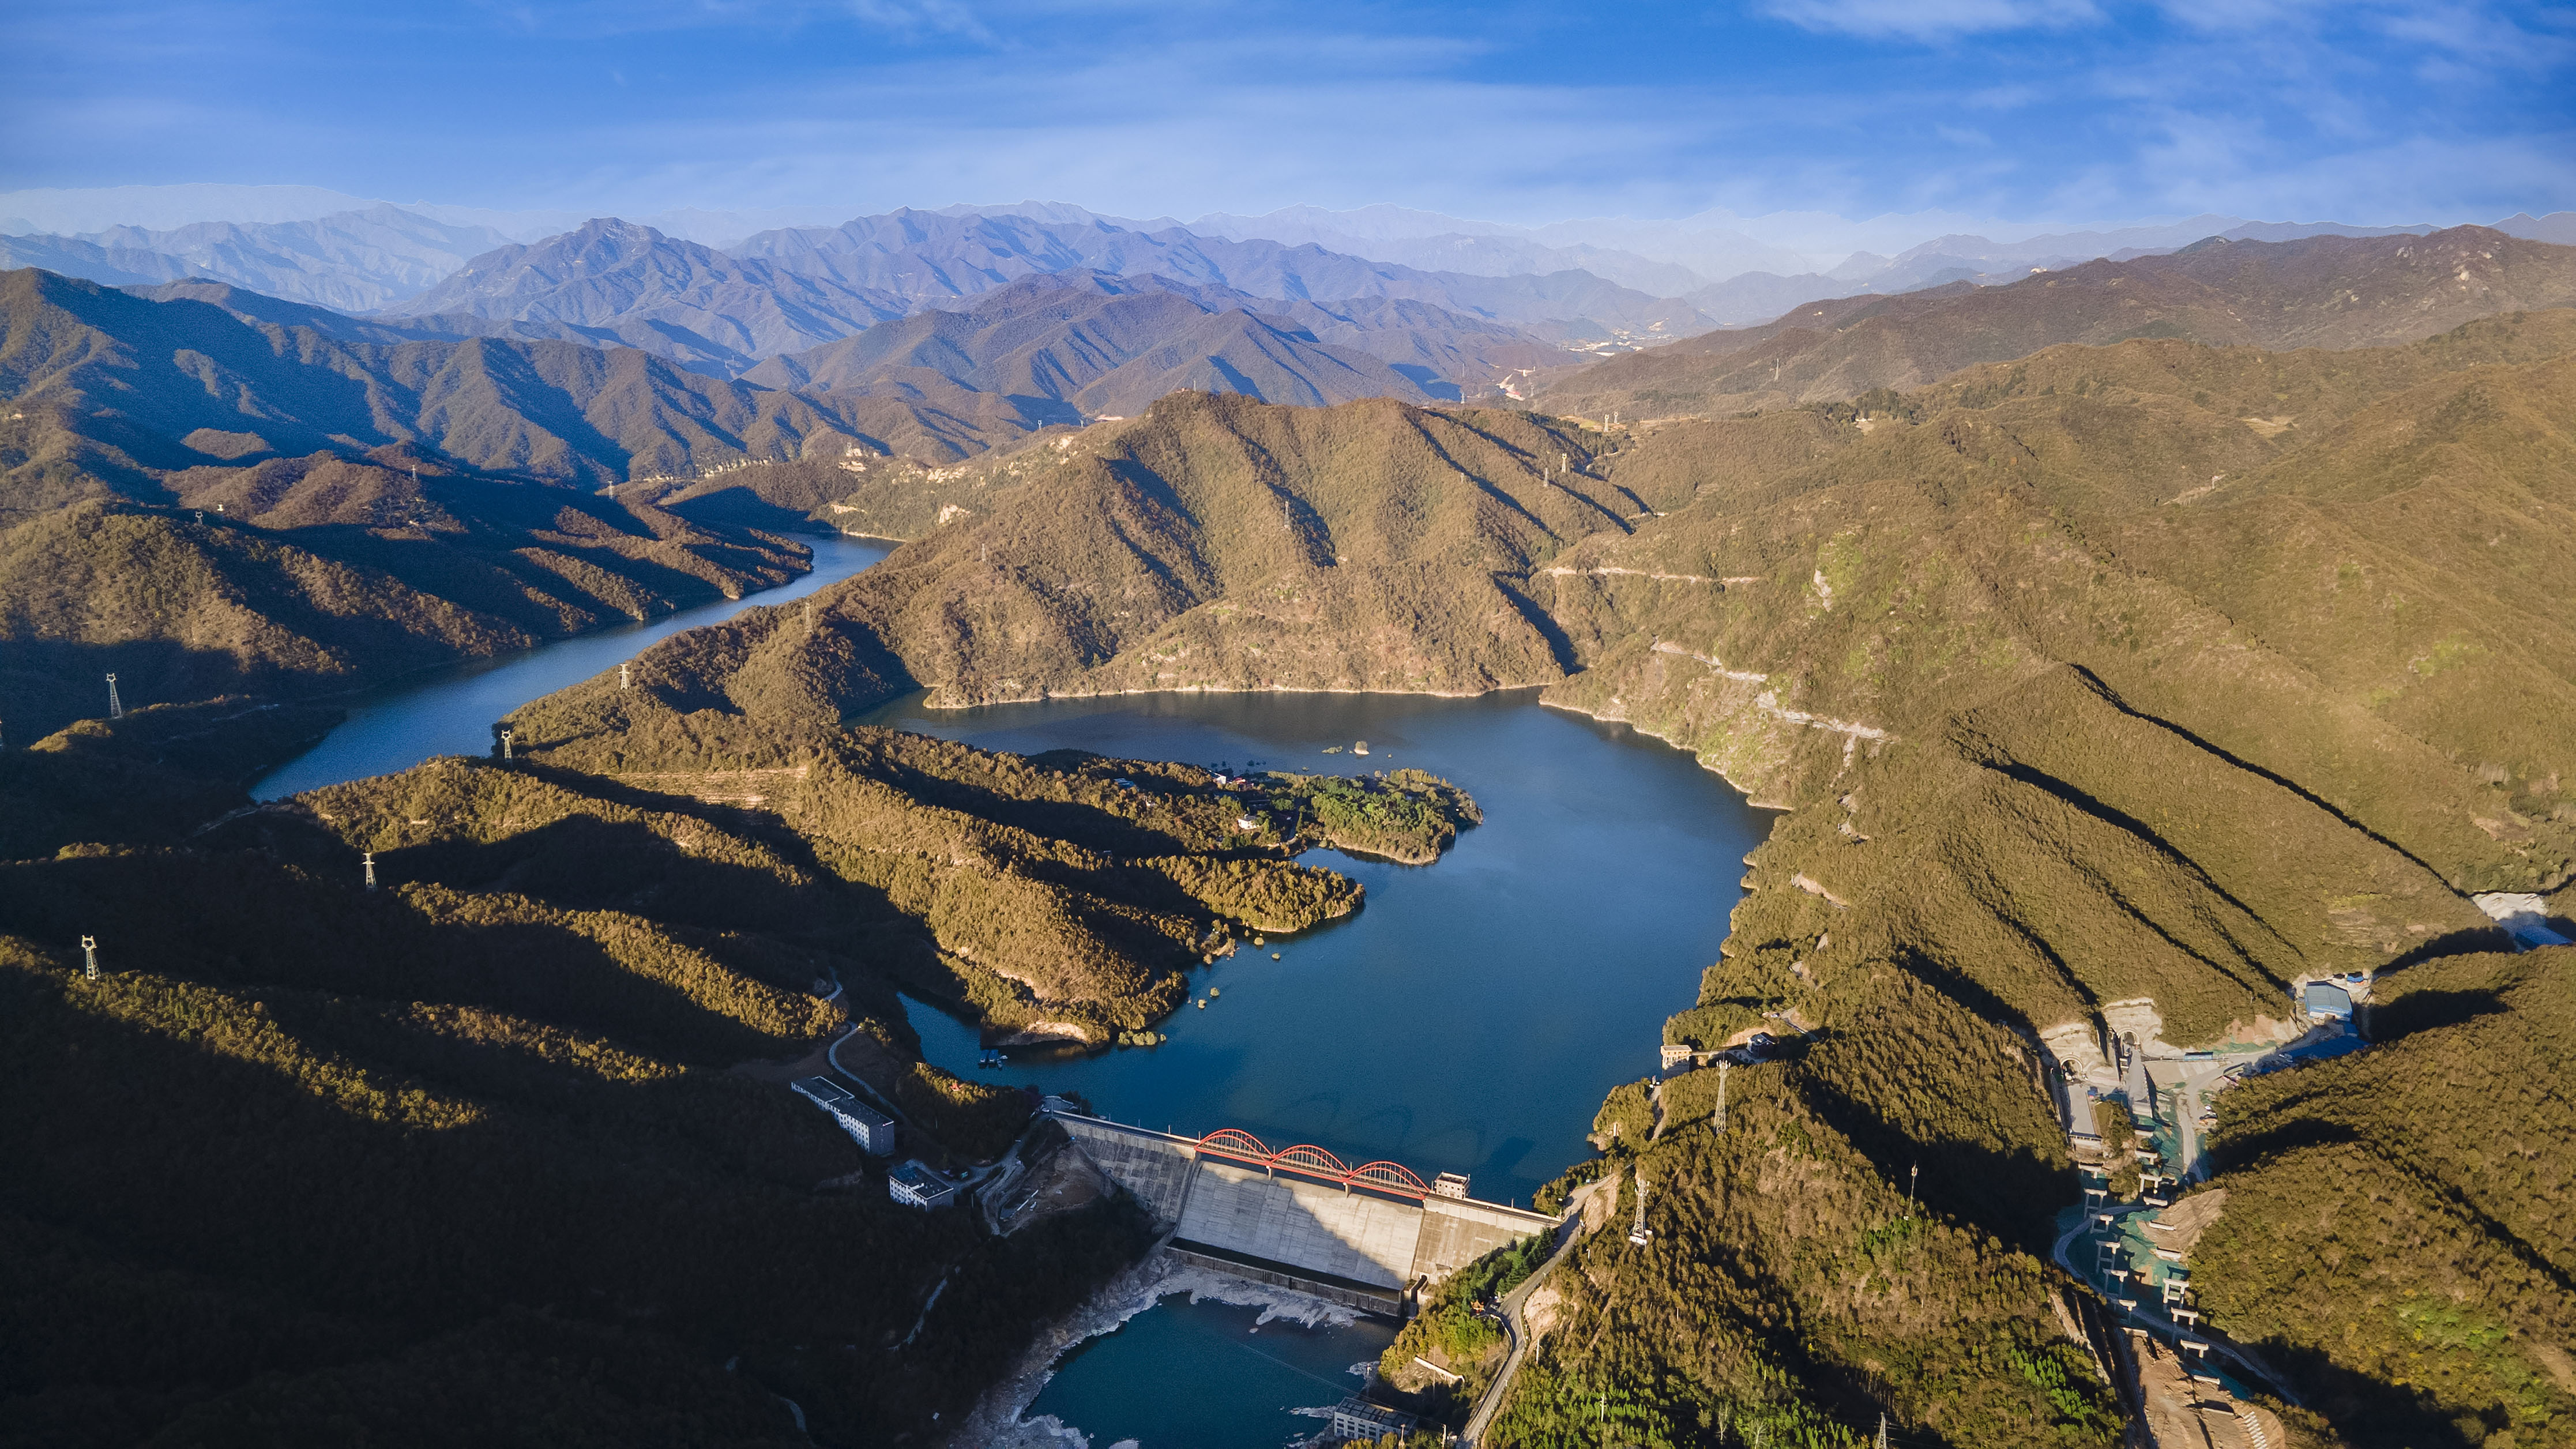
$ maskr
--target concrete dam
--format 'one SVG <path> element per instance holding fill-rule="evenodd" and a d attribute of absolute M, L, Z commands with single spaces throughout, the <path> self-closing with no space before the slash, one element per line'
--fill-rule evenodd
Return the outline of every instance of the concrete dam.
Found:
<path fill-rule="evenodd" d="M 1556 1218 L 1466 1197 L 1464 1179 L 1445 1176 L 1430 1186 L 1396 1164 L 1380 1162 L 1352 1169 L 1321 1149 L 1300 1145 L 1274 1152 L 1250 1135 L 1231 1129 L 1195 1139 L 1060 1111 L 1048 1112 L 1107 1174 L 1138 1197 L 1170 1235 L 1169 1252 L 1212 1269 L 1304 1291 L 1353 1308 L 1399 1316 L 1415 1311 L 1422 1291 L 1492 1250 L 1555 1228 Z"/>

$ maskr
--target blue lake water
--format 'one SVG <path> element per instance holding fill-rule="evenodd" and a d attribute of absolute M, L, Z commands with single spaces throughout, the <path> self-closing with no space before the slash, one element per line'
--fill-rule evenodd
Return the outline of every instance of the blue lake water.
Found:
<path fill-rule="evenodd" d="M 1662 1019 L 1694 1003 L 1700 970 L 1715 960 L 1749 852 L 1771 819 L 1686 754 L 1630 730 L 1540 706 L 1529 690 L 1463 700 L 1351 694 L 1150 695 L 931 712 L 904 700 L 867 720 L 1014 752 L 1074 747 L 1112 756 L 1326 771 L 1421 767 L 1467 788 L 1486 814 L 1436 865 L 1410 867 L 1318 850 L 1302 858 L 1358 879 L 1368 896 L 1354 916 L 1238 953 L 1194 978 L 1205 1008 L 1187 1007 L 1160 1026 L 1168 1043 L 1085 1055 L 1021 1054 L 985 1077 L 1081 1093 L 1106 1116 L 1195 1136 L 1236 1126 L 1276 1147 L 1313 1142 L 1352 1162 L 1391 1158 L 1421 1174 L 1467 1172 L 1477 1197 L 1518 1202 L 1589 1150 L 1583 1138 L 1606 1091 L 1656 1071 Z M 917 1004 L 909 1014 L 932 1062 L 964 1075 L 979 1075 L 976 1033 Z M 1369 757 L 1320 752 L 1365 739 Z"/>
<path fill-rule="evenodd" d="M 842 536 L 798 536 L 814 549 L 813 570 L 790 583 L 736 600 L 719 600 L 655 619 L 552 642 L 516 654 L 421 672 L 342 700 L 349 717 L 309 751 L 274 770 L 251 787 L 252 798 L 265 801 L 332 784 L 397 772 L 442 754 L 488 754 L 492 743 L 490 725 L 525 703 L 606 672 L 674 633 L 724 620 L 746 608 L 789 602 L 863 570 L 890 553 L 892 545 Z"/>

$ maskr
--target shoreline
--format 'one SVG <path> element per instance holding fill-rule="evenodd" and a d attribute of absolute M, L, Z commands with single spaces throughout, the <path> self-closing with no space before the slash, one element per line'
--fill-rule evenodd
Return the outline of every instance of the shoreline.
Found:
<path fill-rule="evenodd" d="M 925 689 L 921 709 L 944 714 L 961 714 L 980 708 L 1161 695 L 1251 695 L 1274 694 L 1333 695 L 1381 695 L 1396 698 L 1471 700 L 1520 691 L 1540 691 L 1533 703 L 1599 722 L 1620 724 L 1669 748 L 1690 754 L 1699 767 L 1718 776 L 1755 808 L 1784 812 L 1794 808 L 1785 804 L 1762 801 L 1699 750 L 1625 716 L 1604 714 L 1543 695 L 1545 691 L 1576 676 L 1544 683 L 1501 685 L 1477 691 L 1407 690 L 1285 686 L 1236 687 L 1204 686 L 1046 693 L 957 704 L 937 703 Z"/>

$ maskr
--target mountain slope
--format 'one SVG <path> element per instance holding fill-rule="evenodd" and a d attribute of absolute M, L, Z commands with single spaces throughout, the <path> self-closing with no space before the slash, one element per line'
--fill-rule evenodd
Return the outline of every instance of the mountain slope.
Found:
<path fill-rule="evenodd" d="M 1625 530 L 1638 505 L 1599 479 L 1557 470 L 1558 457 L 1581 450 L 1568 433 L 1510 413 L 1424 411 L 1383 399 L 1308 410 L 1193 392 L 1163 398 L 1145 416 L 956 469 L 935 532 L 817 600 L 815 635 L 714 632 L 663 645 L 672 660 L 713 649 L 725 660 L 688 666 L 762 681 L 732 692 L 784 717 L 820 721 L 919 683 L 949 705 L 1140 689 L 1317 688 L 1465 692 L 1555 680 L 1564 672 L 1550 629 L 1521 592 L 1530 570 L 1588 532 Z"/>
<path fill-rule="evenodd" d="M 449 224 L 392 206 L 380 205 L 301 221 L 254 223 L 204 222 L 166 230 L 121 226 L 76 237 L 38 235 L 0 238 L 0 261 L 11 267 L 33 266 L 114 285 L 155 284 L 195 277 L 217 280 L 280 298 L 356 312 L 370 311 L 427 290 L 473 257 L 508 240 L 487 227 Z"/>
<path fill-rule="evenodd" d="M 2576 300 L 2576 249 L 2516 239 L 2482 228 L 2455 228 L 2427 236 L 2323 237 L 2279 243 L 2208 241 L 2169 255 L 2093 263 L 1997 288 L 1958 284 L 1900 295 L 1851 297 L 1804 306 L 1764 326 L 1710 334 L 1603 363 L 1552 382 L 1539 405 L 1586 415 L 1616 410 L 1628 416 L 1739 412 L 1851 397 L 1877 387 L 1916 388 L 1965 366 L 2009 359 L 2062 343 L 2106 344 L 2132 337 L 2180 337 L 2213 345 L 2273 348 L 2376 346 L 2424 338 L 2500 310 L 2562 306 Z"/>
<path fill-rule="evenodd" d="M 2313 1410 L 2357 1446 L 2564 1441 L 2575 1409 L 2576 1248 L 2560 1227 L 2576 1161 L 2576 1081 L 2568 1068 L 2576 1041 L 2576 950 L 2559 947 L 2518 955 L 2464 955 L 2409 968 L 2375 991 L 2369 1013 L 2373 1051 L 2249 1081 L 2219 1097 L 2221 1169 L 2207 1191 L 2220 1210 L 2187 1260 L 2214 1316 L 2319 1391 Z"/>
<path fill-rule="evenodd" d="M 805 570 L 808 550 L 781 537 L 659 510 L 635 494 L 604 500 L 592 488 L 635 469 L 739 458 L 743 441 L 782 449 L 823 415 L 789 397 L 702 379 L 631 351 L 614 355 L 568 345 L 340 343 L 304 327 L 258 323 L 197 300 L 152 301 L 32 270 L 0 278 L 0 389 L 12 398 L 1 424 L 0 685 L 20 738 L 104 711 L 103 673 L 115 672 L 128 705 L 252 690 L 282 693 L 341 688 L 449 659 L 487 657 L 555 637 L 777 585 Z M 825 425 L 825 452 L 863 446 L 844 424 Z M 260 311 L 291 316 L 307 308 L 264 298 Z"/>
<path fill-rule="evenodd" d="M 465 466 L 596 486 L 628 477 L 684 472 L 754 456 L 792 456 L 812 446 L 831 452 L 869 439 L 860 416 L 812 398 L 709 379 L 632 349 L 607 350 L 559 342 L 341 341 L 348 327 L 319 332 L 282 303 L 231 310 L 180 296 L 157 302 L 24 269 L 0 277 L 0 387 L 59 435 L 33 457 L 76 457 L 95 469 L 178 468 L 274 455 L 401 445 L 432 451 Z"/>
<path fill-rule="evenodd" d="M 1124 275 L 1155 274 L 1187 283 L 1223 285 L 1259 297 L 1298 300 L 1381 298 L 1427 302 L 1453 312 L 1564 335 L 1606 336 L 1612 328 L 1680 333 L 1705 325 L 1687 305 L 1617 286 L 1581 271 L 1494 277 L 1425 271 L 1333 253 L 1319 247 L 1205 237 L 1177 228 L 1147 234 L 1099 222 L 1050 222 L 1014 215 L 953 216 L 907 210 L 856 219 L 837 229 L 803 228 L 761 233 L 733 246 L 734 255 L 773 263 L 786 271 L 897 294 L 917 306 L 978 294 L 1034 273 L 1088 269 Z"/>
<path fill-rule="evenodd" d="M 658 352 L 657 335 L 724 360 L 732 372 L 749 366 L 754 359 L 831 341 L 908 310 L 902 299 L 880 290 L 846 285 L 832 277 L 792 272 L 759 259 L 740 259 L 630 222 L 596 218 L 578 229 L 531 245 L 508 245 L 478 256 L 437 286 L 386 311 L 405 318 L 460 313 L 500 320 L 566 324 L 610 330 L 630 344 Z"/>
<path fill-rule="evenodd" d="M 966 311 L 925 311 L 813 351 L 770 359 L 744 376 L 759 385 L 869 394 L 922 388 L 924 372 L 971 390 L 1063 404 L 1060 420 L 1078 424 L 1083 414 L 1140 412 L 1159 396 L 1186 387 L 1308 405 L 1336 403 L 1364 396 L 1426 397 L 1416 382 L 1358 347 L 1328 345 L 1283 314 L 1290 308 L 1219 288 L 1190 288 L 1159 279 L 1081 272 L 1032 276 L 982 295 Z M 1536 350 L 1518 334 L 1441 313 L 1414 317 L 1401 351 L 1422 356 L 1446 338 L 1481 329 L 1508 339 L 1508 355 Z M 1303 308 L 1351 337 L 1375 331 L 1307 304 Z"/>

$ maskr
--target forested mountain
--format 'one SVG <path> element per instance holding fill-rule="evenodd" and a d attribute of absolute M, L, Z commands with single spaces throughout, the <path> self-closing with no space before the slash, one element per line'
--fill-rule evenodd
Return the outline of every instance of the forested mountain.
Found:
<path fill-rule="evenodd" d="M 734 255 L 772 262 L 783 270 L 896 293 L 917 306 L 973 295 L 1033 273 L 1084 269 L 1225 286 L 1258 297 L 1329 302 L 1366 298 L 1420 301 L 1451 311 L 1555 335 L 1606 336 L 1613 327 L 1642 332 L 1658 327 L 1674 336 L 1707 325 L 1685 304 L 1622 287 L 1580 270 L 1504 277 L 1428 271 L 1329 252 L 1319 246 L 1201 236 L 1180 227 L 1147 234 L 1101 222 L 1046 222 L 1018 215 L 950 215 L 908 210 L 856 219 L 837 229 L 797 228 L 761 233 L 732 246 Z"/>
<path fill-rule="evenodd" d="M 346 1441 L 426 1445 L 542 1434 L 552 1443 L 900 1443 L 958 1415 L 1039 1329 L 1148 1246 L 1151 1228 L 1129 1204 L 1092 1195 L 991 1236 L 971 1211 L 920 1214 L 889 1201 L 882 1167 L 784 1085 L 835 1060 L 901 1115 L 907 1151 L 948 1170 L 999 1155 L 1030 1120 L 1032 1096 L 921 1065 L 896 986 L 1054 1034 L 1107 1034 L 1176 1005 L 1186 972 L 1248 931 L 1292 929 L 1355 907 L 1351 881 L 1289 862 L 1285 833 L 1248 848 L 1232 822 L 1243 806 L 1196 769 L 1104 760 L 1034 762 L 880 731 L 826 737 L 705 724 L 657 678 L 626 698 L 620 738 L 562 742 L 545 765 L 449 759 L 251 811 L 232 782 L 294 747 L 312 725 L 242 701 L 140 710 L 0 754 L 0 1147 L 18 1167 L 2 1182 L 0 1441 L 48 1445 Z M 1410 792 L 1433 852 L 1470 802 L 1427 779 Z M 100 979 L 84 980 L 79 938 L 101 938 Z M 379 890 L 362 887 L 358 852 L 373 851 Z"/>
<path fill-rule="evenodd" d="M 198 277 L 216 280 L 277 297 L 355 312 L 369 311 L 415 295 L 456 271 L 467 260 L 508 241 L 489 227 L 450 224 L 387 204 L 300 221 L 252 223 L 205 222 L 161 231 L 125 225 L 76 237 L 41 235 L 0 237 L 0 263 L 12 268 L 32 266 L 113 285 L 148 285 Z"/>
<path fill-rule="evenodd" d="M 2369 1012 L 2373 1051 L 2246 1083 L 2219 1097 L 2221 1169 L 2209 1189 L 2220 1210 L 2189 1256 L 2210 1305 L 2240 1337 L 2263 1342 L 2315 1397 L 2311 1419 L 2359 1444 L 2565 1443 L 2576 1397 L 2576 1240 L 2561 1229 L 2576 1167 L 2576 948 L 2549 947 L 2518 955 L 2468 953 L 2396 972 L 2377 992 Z"/>
<path fill-rule="evenodd" d="M 925 311 L 812 351 L 768 359 L 744 378 L 767 386 L 906 395 L 929 384 L 923 374 L 976 391 L 1064 404 L 1064 421 L 1079 422 L 1083 414 L 1131 415 L 1173 390 L 1232 392 L 1278 402 L 1317 406 L 1376 395 L 1427 401 L 1426 385 L 1456 398 L 1462 378 L 1478 384 L 1510 365 L 1531 366 L 1546 354 L 1522 332 L 1415 303 L 1389 302 L 1327 305 L 1256 298 L 1224 287 L 1185 285 L 1161 278 L 1080 271 L 1033 275 L 976 297 L 961 311 Z"/>
<path fill-rule="evenodd" d="M 2092 263 L 1995 288 L 1963 282 L 1897 296 L 1855 296 L 1803 306 L 1763 326 L 1715 332 L 1606 362 L 1552 382 L 1537 405 L 1587 415 L 1616 410 L 1626 415 L 1725 414 L 1852 397 L 1875 387 L 1916 388 L 1967 365 L 2012 359 L 2060 343 L 2106 344 L 2134 337 L 2180 337 L 2213 345 L 2275 348 L 2376 346 L 2422 338 L 2497 311 L 2576 303 L 2576 249 L 2521 240 L 2485 228 L 2463 227 L 2423 236 L 2321 237 L 2277 243 L 2209 240 L 2168 255 Z"/>

